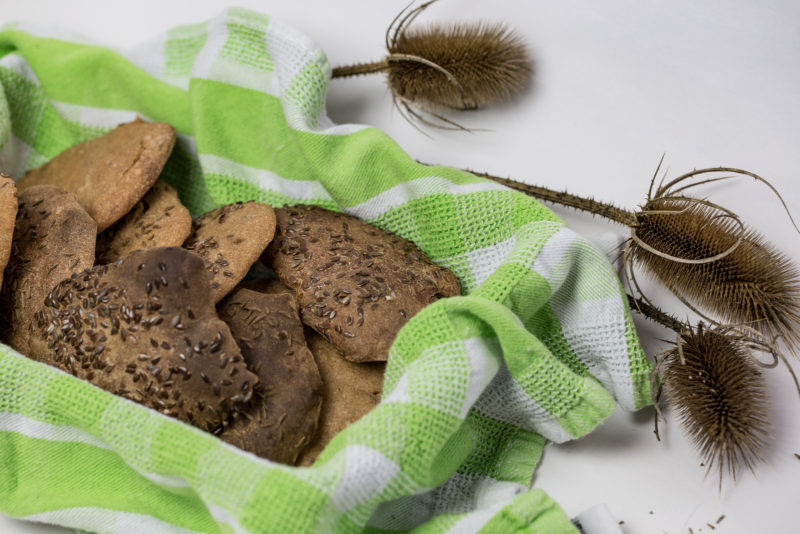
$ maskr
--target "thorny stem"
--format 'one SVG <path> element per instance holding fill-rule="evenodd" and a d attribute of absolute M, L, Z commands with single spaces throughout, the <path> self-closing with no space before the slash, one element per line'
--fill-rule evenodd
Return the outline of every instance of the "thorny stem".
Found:
<path fill-rule="evenodd" d="M 627 296 L 630 308 L 636 310 L 649 319 L 662 325 L 679 334 L 686 330 L 686 325 L 681 321 L 641 299 L 638 299 L 628 294 Z"/>
<path fill-rule="evenodd" d="M 353 76 L 370 74 L 383 71 L 387 69 L 389 65 L 388 59 L 382 59 L 384 60 L 367 63 L 362 63 L 344 66 L 339 66 L 332 69 L 332 78 L 341 78 Z"/>
<path fill-rule="evenodd" d="M 490 179 L 511 188 L 533 196 L 539 199 L 563 205 L 604 217 L 626 226 L 634 227 L 637 223 L 635 213 L 616 206 L 589 198 L 585 198 L 565 192 L 556 191 L 540 186 L 530 185 L 507 178 L 504 178 L 485 173 L 468 170 L 474 175 Z"/>

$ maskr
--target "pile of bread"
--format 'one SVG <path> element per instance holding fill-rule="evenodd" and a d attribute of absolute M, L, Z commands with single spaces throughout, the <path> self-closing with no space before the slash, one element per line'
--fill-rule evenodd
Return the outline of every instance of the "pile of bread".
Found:
<path fill-rule="evenodd" d="M 310 465 L 334 434 L 369 411 L 380 400 L 384 363 L 399 328 L 431 301 L 461 293 L 456 277 L 448 270 L 431 263 L 415 244 L 347 215 L 313 206 L 274 207 L 253 201 L 228 204 L 193 219 L 172 187 L 158 179 L 175 145 L 175 130 L 168 125 L 137 120 L 69 149 L 15 182 L 0 175 L 0 340 L 29 357 L 54 366 L 116 394 L 209 431 L 228 442 L 266 458 L 287 464 Z"/>

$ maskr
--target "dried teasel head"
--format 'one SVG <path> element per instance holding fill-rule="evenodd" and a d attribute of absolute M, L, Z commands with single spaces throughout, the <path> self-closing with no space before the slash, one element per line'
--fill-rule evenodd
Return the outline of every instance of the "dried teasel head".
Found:
<path fill-rule="evenodd" d="M 720 488 L 726 471 L 735 478 L 737 469 L 744 466 L 752 471 L 757 463 L 763 460 L 762 451 L 770 438 L 768 414 L 769 408 L 766 387 L 760 368 L 774 368 L 783 362 L 800 396 L 800 384 L 793 369 L 774 343 L 764 341 L 753 329 L 718 326 L 706 328 L 703 322 L 693 327 L 644 300 L 628 295 L 631 309 L 677 333 L 677 338 L 671 347 L 656 357 L 651 376 L 651 390 L 656 411 L 655 434 L 659 440 L 658 419 L 663 417 L 659 405 L 662 392 L 666 392 L 668 403 L 675 411 L 690 439 L 698 450 L 709 471 L 714 466 L 718 467 Z M 755 356 L 756 352 L 771 357 L 772 361 L 763 361 Z M 662 383 L 656 387 L 659 377 Z"/>
<path fill-rule="evenodd" d="M 685 196 L 686 189 L 715 179 L 679 186 L 683 180 L 714 169 L 704 169 L 683 176 L 649 194 L 647 202 L 635 216 L 636 221 L 631 228 L 631 240 L 626 253 L 629 265 L 636 264 L 655 276 L 695 311 L 704 310 L 713 314 L 719 321 L 703 315 L 710 322 L 744 326 L 755 330 L 766 340 L 782 337 L 791 348 L 800 347 L 800 273 L 790 259 L 771 245 L 757 232 L 746 229 L 736 214 L 706 200 Z M 762 179 L 748 172 L 734 169 L 722 169 L 752 176 Z"/>
<path fill-rule="evenodd" d="M 411 25 L 417 16 L 437 0 L 431 0 L 412 9 L 407 8 L 398 14 L 387 30 L 386 39 L 387 57 L 378 62 L 333 68 L 333 78 L 384 71 L 396 105 L 404 117 L 440 127 L 461 127 L 434 112 L 441 109 L 471 110 L 508 100 L 526 85 L 532 69 L 532 62 L 526 46 L 520 37 L 505 24 L 480 22 L 472 23 L 434 24 L 418 27 Z M 441 122 L 433 124 L 423 114 L 429 115 Z"/>
<path fill-rule="evenodd" d="M 755 231 L 747 230 L 739 217 L 730 210 L 704 199 L 690 196 L 686 192 L 696 186 L 736 177 L 749 177 L 767 186 L 777 195 L 793 224 L 791 214 L 775 188 L 759 175 L 740 169 L 720 167 L 694 170 L 659 186 L 654 192 L 652 182 L 645 204 L 637 211 L 632 211 L 604 202 L 484 173 L 474 173 L 540 199 L 600 215 L 630 228 L 631 237 L 624 250 L 625 275 L 639 295 L 643 295 L 635 276 L 634 266 L 638 266 L 658 279 L 688 306 L 712 324 L 725 324 L 754 329 L 766 340 L 782 338 L 792 350 L 800 348 L 800 273 L 789 257 L 779 251 Z M 714 314 L 718 320 L 705 315 L 698 307 Z M 716 176 L 711 173 L 732 173 L 724 176 Z"/>
<path fill-rule="evenodd" d="M 520 38 L 504 24 L 492 24 L 479 22 L 448 25 L 431 25 L 398 32 L 390 43 L 389 52 L 396 57 L 407 56 L 421 57 L 437 65 L 440 70 L 419 61 L 398 59 L 389 62 L 388 81 L 393 93 L 398 98 L 434 109 L 445 108 L 461 110 L 474 109 L 508 100 L 525 86 L 531 69 L 526 47 Z"/>
<path fill-rule="evenodd" d="M 741 169 L 718 167 L 695 170 L 660 185 L 654 192 L 652 182 L 645 204 L 637 211 L 632 211 L 604 202 L 484 173 L 475 173 L 540 199 L 571 207 L 610 219 L 628 227 L 631 236 L 623 252 L 626 277 L 639 295 L 644 296 L 635 277 L 635 265 L 655 276 L 685 304 L 708 322 L 719 326 L 725 324 L 755 331 L 757 336 L 772 343 L 775 338 L 782 338 L 790 348 L 796 350 L 800 348 L 800 273 L 789 257 L 779 251 L 756 232 L 746 229 L 740 218 L 730 210 L 702 198 L 690 196 L 687 192 L 693 187 L 735 177 L 749 177 L 769 187 L 780 200 L 796 230 L 796 225 L 780 195 L 771 184 L 758 175 Z M 712 313 L 716 319 L 710 317 L 701 310 Z M 722 177 L 712 173 L 731 173 Z"/>
<path fill-rule="evenodd" d="M 701 322 L 695 329 L 687 328 L 679 335 L 675 344 L 658 363 L 655 370 L 661 372 L 661 386 L 669 404 L 676 412 L 686 433 L 698 451 L 709 471 L 716 465 L 721 480 L 726 471 L 735 478 L 737 469 L 743 466 L 752 471 L 757 464 L 763 461 L 762 451 L 771 437 L 769 430 L 769 405 L 766 385 L 758 364 L 751 354 L 746 339 L 727 329 L 706 329 Z"/>

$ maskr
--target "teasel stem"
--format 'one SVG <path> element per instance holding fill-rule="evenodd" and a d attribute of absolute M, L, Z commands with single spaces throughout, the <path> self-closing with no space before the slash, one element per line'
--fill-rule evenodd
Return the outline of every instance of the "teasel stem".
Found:
<path fill-rule="evenodd" d="M 389 68 L 389 61 L 386 59 L 379 61 L 334 67 L 332 71 L 332 78 L 344 78 L 354 76 L 364 75 L 382 72 Z"/>
<path fill-rule="evenodd" d="M 603 217 L 628 227 L 634 226 L 638 223 L 634 212 L 591 198 L 586 198 L 563 191 L 557 191 L 542 186 L 532 185 L 510 179 L 470 170 L 471 173 L 477 176 L 489 179 L 513 189 L 535 197 L 542 200 L 562 205 Z"/>
<path fill-rule="evenodd" d="M 647 301 L 634 297 L 630 294 L 626 294 L 630 308 L 634 309 L 647 318 L 679 334 L 687 330 L 688 325 L 675 317 L 661 310 Z"/>

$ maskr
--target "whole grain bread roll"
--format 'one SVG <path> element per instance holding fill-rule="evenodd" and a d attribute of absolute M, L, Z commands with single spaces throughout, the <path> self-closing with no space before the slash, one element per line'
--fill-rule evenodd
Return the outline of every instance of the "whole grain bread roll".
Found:
<path fill-rule="evenodd" d="M 312 464 L 327 445 L 337 434 L 372 410 L 381 400 L 385 367 L 384 362 L 353 362 L 344 358 L 340 352 L 313 330 L 307 328 L 307 341 L 321 374 L 323 383 L 322 394 L 323 400 L 318 432 L 314 438 L 301 453 L 297 461 L 297 465 L 308 466 Z"/>
<path fill-rule="evenodd" d="M 228 204 L 204 214 L 194 220 L 191 234 L 183 246 L 203 258 L 211 283 L 211 287 L 215 301 L 219 302 L 228 293 L 243 279 L 251 267 L 259 258 L 273 238 L 275 227 L 275 216 L 273 208 L 266 204 L 250 201 Z"/>
<path fill-rule="evenodd" d="M 276 209 L 277 226 L 274 239 L 262 260 L 273 267 L 281 281 L 295 291 L 300 303 L 303 322 L 316 330 L 352 361 L 386 361 L 389 348 L 401 327 L 420 310 L 437 299 L 460 294 L 460 286 L 452 272 L 431 262 L 415 244 L 351 216 L 317 207 L 301 205 Z"/>
<path fill-rule="evenodd" d="M 114 393 L 207 430 L 215 430 L 250 400 L 258 378 L 247 369 L 242 356 L 226 324 L 218 318 L 203 261 L 181 247 L 163 247 L 137 251 L 112 264 L 93 267 L 73 275 L 52 289 L 36 317 L 38 330 L 46 343 L 47 350 L 41 360 Z"/>
<path fill-rule="evenodd" d="M 219 315 L 228 325 L 241 350 L 249 369 L 256 373 L 260 383 L 255 393 L 251 408 L 238 416 L 221 434 L 222 439 L 267 459 L 286 464 L 294 464 L 299 453 L 316 435 L 322 400 L 322 383 L 317 365 L 306 344 L 295 298 L 291 293 L 267 294 L 240 288 L 230 293 L 218 306 Z"/>
<path fill-rule="evenodd" d="M 155 183 L 174 147 L 176 134 L 172 126 L 162 123 L 138 120 L 120 125 L 108 133 L 67 149 L 40 167 L 30 170 L 17 184 L 20 191 L 36 185 L 53 185 L 75 194 L 79 203 L 97 223 L 97 231 L 101 232 L 125 215 L 145 194 Z"/>
<path fill-rule="evenodd" d="M 384 362 L 352 362 L 344 358 L 342 354 L 320 335 L 310 328 L 305 328 L 306 342 L 312 353 L 322 379 L 322 405 L 317 433 L 300 454 L 295 465 L 306 466 L 312 465 L 324 448 L 339 432 L 360 419 L 377 405 L 381 398 L 385 366 Z M 292 290 L 278 280 L 274 279 L 253 279 L 242 282 L 239 286 L 269 294 L 295 294 Z"/>
<path fill-rule="evenodd" d="M 34 315 L 41 308 L 50 289 L 73 273 L 92 266 L 94 260 L 96 233 L 96 223 L 79 204 L 73 194 L 53 186 L 33 186 L 19 193 L 19 209 L 16 218 L 10 260 L 5 272 L 5 282 L 0 293 L 0 328 L 3 340 L 21 353 L 35 359 L 41 359 L 46 351 L 35 327 Z"/>
<path fill-rule="evenodd" d="M 181 204 L 176 190 L 164 182 L 158 180 L 141 200 L 135 204 L 125 216 L 97 236 L 96 263 L 101 264 L 111 263 L 136 250 L 169 246 L 181 246 L 190 234 L 192 226 L 192 220 L 189 211 Z"/>

